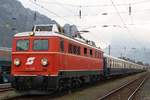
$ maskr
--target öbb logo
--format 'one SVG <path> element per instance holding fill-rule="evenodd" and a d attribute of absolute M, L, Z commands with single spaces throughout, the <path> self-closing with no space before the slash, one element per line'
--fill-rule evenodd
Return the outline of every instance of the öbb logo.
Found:
<path fill-rule="evenodd" d="M 27 58 L 26 66 L 27 65 L 32 65 L 34 63 L 35 57 L 31 57 Z"/>

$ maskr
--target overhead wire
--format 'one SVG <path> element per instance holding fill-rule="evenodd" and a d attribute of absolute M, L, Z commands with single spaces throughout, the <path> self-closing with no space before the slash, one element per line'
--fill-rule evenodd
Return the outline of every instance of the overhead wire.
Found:
<path fill-rule="evenodd" d="M 44 7 L 45 10 L 48 10 L 48 12 L 52 13 L 53 14 L 56 15 L 57 17 L 64 19 L 66 21 L 70 23 L 73 23 L 68 20 L 66 18 L 63 18 L 67 16 L 60 16 L 58 15 L 57 14 Z M 130 3 L 130 4 L 140 4 L 140 3 L 150 2 L 148 0 L 143 0 L 144 1 L 134 2 L 134 3 Z M 61 8 L 63 4 L 56 1 L 54 2 L 54 4 L 61 4 Z M 140 11 L 132 11 L 132 13 L 136 13 Z M 40 6 L 41 8 L 43 8 L 43 6 L 42 6 L 38 4 L 38 6 Z M 119 12 L 119 13 L 128 13 L 128 12 Z M 47 1 L 42 1 L 42 3 Z M 81 5 L 79 5 L 78 7 L 81 7 Z M 133 23 L 133 18 L 130 19 L 132 20 Z M 70 5 L 70 4 L 67 4 L 67 5 Z M 146 10 L 149 10 L 149 9 L 146 9 Z M 114 12 L 109 13 L 110 14 Z M 86 16 L 86 15 L 83 15 L 83 16 Z M 64 9 L 65 7 L 63 7 Z M 142 12 L 142 10 L 140 10 Z M 122 20 L 122 17 L 121 20 Z M 124 24 L 126 26 L 126 25 Z M 128 4 L 129 5 L 129 4 Z M 116 5 L 115 5 L 116 6 Z M 70 10 L 69 11 L 70 11 Z M 89 16 L 89 15 L 88 16 Z M 94 15 L 95 16 L 95 15 Z M 119 15 L 120 16 L 120 15 Z M 132 16 L 131 16 L 132 17 Z M 123 22 L 124 23 L 124 22 Z"/>
<path fill-rule="evenodd" d="M 64 8 L 70 12 L 75 13 L 70 9 L 68 8 L 63 5 L 58 5 L 63 8 Z M 57 3 L 60 3 L 56 0 L 54 1 Z"/>
<path fill-rule="evenodd" d="M 55 15 L 55 16 L 60 18 L 66 21 L 67 22 L 72 23 L 70 24 L 74 24 L 74 23 L 67 19 L 62 16 L 61 16 L 54 12 L 48 9 L 43 6 L 38 4 L 39 3 L 36 3 L 31 0 L 29 0 L 30 2 L 39 7 L 40 7 L 40 8 L 45 10 L 51 14 Z M 78 27 L 85 27 L 83 26 L 75 25 Z M 89 27 L 94 27 L 92 26 L 86 26 Z"/>
<path fill-rule="evenodd" d="M 132 5 L 131 2 L 129 4 L 124 6 L 128 13 L 128 15 L 130 19 L 132 26 L 134 24 L 133 15 Z M 121 13 L 121 12 L 120 11 L 120 13 Z"/>
<path fill-rule="evenodd" d="M 40 7 L 40 8 L 45 10 L 51 14 L 55 15 L 55 16 L 60 18 L 66 21 L 66 22 L 70 22 L 69 23 L 74 25 L 75 24 L 71 21 L 67 19 L 62 16 L 61 16 L 54 12 L 50 10 L 39 4 L 34 2 L 31 0 L 29 0 L 30 2 L 39 7 Z M 80 26 L 76 25 L 78 27 L 82 27 L 84 26 Z M 89 25 L 88 27 L 90 27 Z"/>
<path fill-rule="evenodd" d="M 81 5 L 69 4 L 65 3 L 53 2 L 45 1 L 41 1 L 44 3 L 49 3 L 53 4 L 62 5 L 74 7 L 81 7 L 79 6 L 86 7 L 96 7 L 109 6 L 113 6 L 110 4 L 104 4 L 90 5 Z M 142 0 L 144 1 L 140 1 L 132 2 L 131 5 L 136 5 L 144 3 L 146 3 L 150 2 L 150 0 Z M 127 3 L 122 3 L 118 4 L 114 4 L 117 6 L 124 6 L 129 4 Z"/>
<path fill-rule="evenodd" d="M 126 24 L 123 19 L 118 10 L 113 1 L 114 0 L 110 0 L 117 13 L 120 18 L 120 19 L 123 24 L 128 30 L 129 32 L 129 30 L 126 26 Z"/>
<path fill-rule="evenodd" d="M 70 23 L 73 23 L 63 17 L 58 15 L 55 13 L 46 8 L 45 7 L 33 2 L 30 0 L 31 2 L 43 9 L 49 12 L 50 13 L 54 14 L 56 16 L 61 18 Z M 115 8 L 117 12 L 117 13 L 119 16 L 123 24 L 128 30 L 129 32 L 129 30 L 125 23 L 118 10 L 117 9 L 114 4 L 112 0 L 111 1 L 113 4 L 113 5 Z M 143 2 L 141 1 L 142 2 L 137 2 L 134 4 L 142 3 L 145 1 L 146 2 L 148 0 L 144 0 Z M 94 25 L 97 26 L 99 25 Z M 80 4 L 80 6 L 81 6 L 81 5 Z M 80 27 L 80 26 L 79 25 L 79 27 Z M 93 27 L 93 26 L 92 25 L 92 27 Z"/>
<path fill-rule="evenodd" d="M 127 34 L 128 32 L 131 36 L 130 32 L 131 33 L 129 29 L 123 19 L 119 11 L 115 5 L 116 4 L 112 1 L 114 0 L 110 0 L 110 2 L 111 2 L 113 6 L 116 11 L 116 12 L 118 15 L 122 23 L 127 30 Z M 132 38 L 136 41 L 134 37 L 132 35 Z"/>
<path fill-rule="evenodd" d="M 116 6 L 125 6 L 130 5 L 128 4 L 117 4 L 115 5 L 113 1 L 111 0 L 112 4 L 113 5 L 84 5 L 86 6 L 78 5 L 67 4 L 55 2 L 54 4 L 57 4 L 63 6 L 68 5 L 66 6 L 78 7 L 82 7 L 80 6 L 85 7 L 92 7 L 107 6 L 113 6 L 115 9 L 117 13 L 120 18 L 122 23 L 123 23 L 123 27 L 124 25 L 126 29 L 127 28 L 129 34 L 130 32 L 130 31 L 127 26 L 129 25 L 125 23 L 121 15 L 120 14 L 120 13 L 117 8 Z M 56 16 L 70 23 L 73 23 L 71 21 L 61 16 L 50 10 L 46 8 L 45 7 L 33 2 L 31 0 L 29 0 L 37 6 L 43 9 Z M 143 0 L 143 1 L 130 3 L 133 5 L 145 3 L 150 2 L 149 0 Z M 86 28 L 92 28 L 97 26 L 99 25 L 95 25 L 93 26 L 89 26 Z M 64 6 L 63 8 L 65 8 Z"/>
<path fill-rule="evenodd" d="M 74 24 L 74 23 L 67 19 L 63 17 L 52 11 L 48 9 L 43 6 L 38 4 L 39 3 L 36 3 L 31 0 L 29 0 L 30 2 L 39 7 L 42 9 L 43 9 L 51 14 L 55 15 L 55 16 L 60 18 L 64 20 L 65 21 L 70 22 L 68 23 Z"/>
<path fill-rule="evenodd" d="M 136 37 L 135 39 L 133 35 L 127 26 L 126 25 L 126 24 L 121 16 L 121 15 L 118 10 L 113 1 L 114 0 L 110 0 L 116 11 L 121 20 L 123 24 L 126 28 L 128 32 L 128 34 L 132 37 L 135 42 L 139 42 L 137 43 L 140 44 L 140 42 L 136 40 Z M 145 47 L 144 44 L 143 46 Z"/>
<path fill-rule="evenodd" d="M 133 3 L 129 3 L 132 4 L 138 4 L 142 3 L 149 2 L 148 0 L 144 0 L 142 1 L 135 2 Z M 61 4 L 61 6 L 64 5 L 60 3 L 56 1 L 55 1 L 56 4 Z M 131 17 L 132 23 L 133 25 L 133 17 L 131 15 L 132 19 Z M 137 11 L 132 11 L 132 13 L 135 13 L 139 11 Z M 59 17 L 63 18 L 61 17 L 63 17 L 64 20 L 64 18 L 65 17 L 67 16 L 60 16 Z M 54 14 L 57 15 L 57 18 L 58 16 L 56 13 L 53 12 L 53 14 Z M 119 12 L 122 13 L 129 13 L 127 12 Z M 81 5 L 78 6 L 81 7 Z M 43 8 L 43 6 L 40 7 Z M 51 14 L 52 12 L 52 11 L 50 12 Z M 44 9 L 47 10 L 49 9 Z M 150 9 L 145 9 L 148 10 Z M 141 12 L 143 12 L 142 10 Z M 109 14 L 111 14 L 110 12 Z M 84 16 L 86 16 L 85 14 Z M 43 1 L 42 0 L 42 2 L 43 2 Z M 44 0 L 44 2 L 45 2 L 45 1 Z M 68 4 L 67 3 L 67 5 L 68 5 Z M 129 4 L 128 3 L 128 5 L 129 5 Z M 115 4 L 115 6 L 116 6 L 116 5 Z M 113 12 L 112 11 L 112 13 L 113 13 Z M 89 16 L 89 15 L 88 14 L 88 16 Z M 119 14 L 119 16 L 120 16 L 120 15 Z M 122 21 L 122 18 L 121 19 Z M 67 19 L 67 21 L 68 21 L 68 20 Z M 70 22 L 70 21 L 69 20 L 69 22 Z M 71 21 L 71 23 L 72 23 L 72 22 Z M 65 19 L 66 20 L 66 18 Z"/>

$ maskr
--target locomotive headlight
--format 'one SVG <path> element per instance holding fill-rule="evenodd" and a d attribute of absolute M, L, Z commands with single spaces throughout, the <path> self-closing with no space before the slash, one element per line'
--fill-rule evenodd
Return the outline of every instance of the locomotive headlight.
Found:
<path fill-rule="evenodd" d="M 14 65 L 19 66 L 21 63 L 19 58 L 15 58 L 14 61 Z"/>
<path fill-rule="evenodd" d="M 34 32 L 30 32 L 32 33 L 29 33 L 29 36 L 34 36 Z"/>
<path fill-rule="evenodd" d="M 43 66 L 47 66 L 48 64 L 48 59 L 44 58 L 41 59 L 41 63 Z"/>

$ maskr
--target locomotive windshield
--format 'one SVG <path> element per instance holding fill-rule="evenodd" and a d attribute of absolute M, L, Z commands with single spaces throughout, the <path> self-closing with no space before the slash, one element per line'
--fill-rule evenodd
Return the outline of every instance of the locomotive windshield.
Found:
<path fill-rule="evenodd" d="M 33 50 L 48 50 L 48 40 L 34 40 L 33 45 Z"/>
<path fill-rule="evenodd" d="M 29 40 L 17 40 L 16 50 L 19 51 L 24 51 L 29 49 Z"/>

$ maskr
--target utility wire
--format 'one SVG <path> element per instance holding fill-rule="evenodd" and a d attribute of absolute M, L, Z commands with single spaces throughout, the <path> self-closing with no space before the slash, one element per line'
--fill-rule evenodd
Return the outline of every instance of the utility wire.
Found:
<path fill-rule="evenodd" d="M 126 5 L 124 6 L 125 8 L 128 12 L 129 17 L 132 25 L 134 24 L 133 15 L 132 6 L 130 2 L 126 7 Z M 121 13 L 121 12 L 120 11 L 120 13 Z"/>
<path fill-rule="evenodd" d="M 60 16 L 54 12 L 51 11 L 43 6 L 38 4 L 39 3 L 36 3 L 31 0 L 29 0 L 30 2 L 39 7 L 42 9 L 43 9 L 52 14 L 68 22 L 72 24 L 75 24 L 69 20 L 68 20 L 65 18 L 61 16 Z M 84 27 L 84 26 L 80 26 L 76 25 L 78 27 Z M 87 27 L 95 27 L 93 26 L 86 26 Z"/>
<path fill-rule="evenodd" d="M 81 7 L 79 6 L 86 7 L 96 7 L 109 6 L 113 6 L 110 4 L 103 4 L 99 5 L 101 4 L 95 5 L 77 5 L 64 3 L 55 2 L 41 1 L 44 3 L 48 3 L 53 4 L 62 5 L 74 7 Z M 146 3 L 150 2 L 150 0 L 142 0 L 144 1 L 140 1 L 129 3 L 132 5 L 136 5 L 144 3 Z M 126 4 L 126 6 L 130 4 L 128 3 L 119 3 L 121 4 L 116 4 L 116 6 L 125 6 Z"/>
<path fill-rule="evenodd" d="M 130 32 L 130 31 L 126 25 L 126 24 L 123 19 L 117 8 L 114 3 L 113 0 L 110 0 L 117 13 L 120 18 L 120 19 L 124 26 L 127 30 L 130 35 L 131 35 Z M 132 37 L 133 37 L 133 36 L 132 35 Z M 135 41 L 135 38 L 134 39 Z"/>
<path fill-rule="evenodd" d="M 112 0 L 110 0 L 117 13 L 120 18 L 120 19 L 125 27 L 126 27 L 129 32 L 128 26 L 127 28 L 126 25 L 124 21 L 119 12 L 117 8 Z"/>
<path fill-rule="evenodd" d="M 43 9 L 51 14 L 55 15 L 55 16 L 60 18 L 72 24 L 74 23 L 72 22 L 69 20 L 68 20 L 65 18 L 61 16 L 60 16 L 54 12 L 51 11 L 43 6 L 36 3 L 31 0 L 29 0 L 30 2 L 39 7 Z"/>
<path fill-rule="evenodd" d="M 72 10 L 63 5 L 57 5 L 59 6 L 63 8 L 64 8 L 70 12 L 74 13 Z M 56 0 L 54 1 L 57 3 L 60 3 Z"/>
<path fill-rule="evenodd" d="M 72 23 L 72 22 L 68 20 L 65 18 L 63 18 L 68 16 L 60 16 L 46 8 L 36 3 L 31 1 L 31 2 L 35 4 L 41 8 L 44 9 L 49 12 L 60 18 L 61 18 L 66 21 L 70 23 Z M 149 2 L 149 0 L 143 0 L 143 1 L 131 3 L 130 4 L 137 4 L 147 2 Z M 119 12 L 118 14 L 118 10 L 117 13 L 118 15 L 119 13 L 120 18 L 124 24 L 126 27 L 126 25 L 120 15 L 120 13 L 130 13 L 128 12 Z M 132 13 L 142 12 L 145 10 L 141 10 L 139 11 L 132 11 Z M 63 4 L 56 1 L 55 4 L 61 4 L 62 7 L 63 5 Z M 130 16 L 132 21 L 133 23 L 133 18 L 134 17 Z M 147 11 L 150 9 L 146 9 Z M 114 13 L 112 12 L 108 14 Z M 81 5 L 78 6 L 81 7 Z M 46 1 L 41 1 L 44 2 Z M 81 15 L 84 16 L 86 15 Z M 129 4 L 127 5 L 129 6 Z M 37 1 L 36 0 L 36 2 L 37 2 Z M 113 6 L 114 6 L 114 5 L 113 4 Z M 116 5 L 115 4 L 115 6 L 116 6 Z M 116 7 L 115 8 L 116 10 Z M 71 11 L 71 10 L 70 9 L 70 11 Z M 88 14 L 88 16 L 89 16 L 89 15 Z M 95 15 L 94 14 L 94 16 L 95 16 Z"/>
<path fill-rule="evenodd" d="M 131 33 L 129 29 L 126 25 L 126 24 L 123 19 L 118 10 L 113 1 L 114 0 L 110 0 L 117 13 L 121 20 L 126 29 L 127 29 L 128 33 L 135 41 L 136 42 L 140 44 L 139 41 L 138 41 L 134 38 L 132 33 Z"/>

